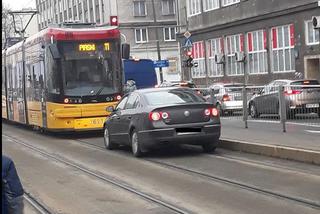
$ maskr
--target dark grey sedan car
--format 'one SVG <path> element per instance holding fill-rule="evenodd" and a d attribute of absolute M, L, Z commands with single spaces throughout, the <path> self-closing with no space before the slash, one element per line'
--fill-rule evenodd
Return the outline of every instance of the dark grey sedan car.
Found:
<path fill-rule="evenodd" d="M 219 141 L 221 127 L 219 113 L 216 107 L 212 104 L 206 102 L 204 98 L 191 89 L 187 88 L 156 88 L 152 89 L 145 89 L 137 90 L 123 97 L 115 109 L 111 108 L 107 109 L 112 112 L 110 116 L 106 121 L 104 125 L 104 141 L 107 149 L 112 149 L 121 144 L 126 145 L 130 145 L 134 156 L 138 157 L 150 149 L 158 146 L 162 144 L 193 144 L 202 146 L 205 152 L 211 152 L 215 150 Z"/>
<path fill-rule="evenodd" d="M 318 113 L 320 118 L 320 83 L 316 80 L 291 80 L 281 79 L 279 80 L 275 80 L 270 83 L 264 87 L 261 91 L 250 99 L 249 104 L 249 112 L 251 117 L 255 118 L 262 114 L 279 114 L 279 86 L 284 86 L 284 100 L 286 108 L 286 114 L 287 118 L 294 118 L 296 114 L 301 114 L 313 112 Z"/>

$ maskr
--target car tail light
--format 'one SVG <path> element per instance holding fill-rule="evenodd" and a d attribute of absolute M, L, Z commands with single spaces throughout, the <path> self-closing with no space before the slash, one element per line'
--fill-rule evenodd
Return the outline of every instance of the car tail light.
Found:
<path fill-rule="evenodd" d="M 158 112 L 150 112 L 149 115 L 149 120 L 154 121 L 159 121 L 161 118 L 161 114 Z"/>
<path fill-rule="evenodd" d="M 228 94 L 224 94 L 226 95 L 223 95 L 223 101 L 230 101 L 230 96 Z"/>
<path fill-rule="evenodd" d="M 219 112 L 217 108 L 212 108 L 208 109 L 204 109 L 206 110 L 204 112 L 205 116 L 209 116 L 216 117 L 219 115 Z"/>
<path fill-rule="evenodd" d="M 218 116 L 219 112 L 217 108 L 212 108 L 211 111 L 212 116 L 214 117 Z"/>
<path fill-rule="evenodd" d="M 207 116 L 210 116 L 211 114 L 211 110 L 209 109 L 205 109 L 204 113 L 206 117 Z"/>
<path fill-rule="evenodd" d="M 117 95 L 116 98 L 117 101 L 121 100 L 122 96 L 121 98 L 121 95 Z"/>
<path fill-rule="evenodd" d="M 163 120 L 164 118 L 164 120 L 169 118 L 169 114 L 166 112 L 161 112 L 160 114 L 162 118 Z"/>
<path fill-rule="evenodd" d="M 158 121 L 162 119 L 165 120 L 169 118 L 169 114 L 166 112 L 150 112 L 149 115 L 149 120 L 152 121 Z"/>
<path fill-rule="evenodd" d="M 283 93 L 285 93 L 285 95 L 292 95 L 301 94 L 302 91 L 298 90 L 287 90 Z"/>

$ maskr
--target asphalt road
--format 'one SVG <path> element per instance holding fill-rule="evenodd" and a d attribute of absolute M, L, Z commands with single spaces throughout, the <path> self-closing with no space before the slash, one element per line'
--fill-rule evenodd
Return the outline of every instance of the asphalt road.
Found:
<path fill-rule="evenodd" d="M 219 150 L 214 154 L 203 154 L 200 148 L 191 146 L 175 147 L 168 147 L 151 153 L 143 159 L 137 159 L 132 156 L 129 148 L 125 147 L 115 151 L 107 151 L 103 148 L 103 141 L 101 133 L 60 135 L 54 134 L 41 134 L 18 126 L 3 124 L 2 148 L 4 154 L 11 156 L 14 160 L 25 189 L 54 213 L 174 213 L 165 207 L 87 174 L 72 165 L 67 165 L 59 160 L 68 161 L 96 173 L 119 181 L 126 185 L 146 194 L 175 206 L 179 207 L 187 213 L 300 213 L 319 213 L 320 203 L 320 173 L 318 166 L 246 154 L 237 153 Z M 51 156 L 44 156 L 45 152 Z M 279 196 L 272 195 L 276 192 Z"/>

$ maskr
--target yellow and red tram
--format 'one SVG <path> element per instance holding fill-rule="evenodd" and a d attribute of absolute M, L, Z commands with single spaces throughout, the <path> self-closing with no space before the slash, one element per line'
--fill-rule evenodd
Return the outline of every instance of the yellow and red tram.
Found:
<path fill-rule="evenodd" d="M 121 48 L 120 31 L 115 27 L 106 27 L 100 28 L 96 27 L 74 28 L 66 27 L 54 28 L 50 27 L 8 48 L 2 52 L 2 118 L 12 121 L 54 131 L 76 131 L 101 129 L 108 114 L 106 110 L 108 106 L 115 105 L 121 97 L 123 83 L 122 56 L 129 56 L 129 48 Z"/>

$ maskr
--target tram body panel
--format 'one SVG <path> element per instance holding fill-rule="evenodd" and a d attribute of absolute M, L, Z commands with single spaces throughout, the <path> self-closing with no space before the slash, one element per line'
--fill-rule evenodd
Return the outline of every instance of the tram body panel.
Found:
<path fill-rule="evenodd" d="M 47 129 L 57 130 L 62 129 L 79 131 L 77 130 L 83 130 L 102 129 L 104 123 L 106 119 L 109 114 L 105 109 L 109 106 L 115 106 L 117 102 L 96 103 L 92 104 L 61 104 L 49 102 L 46 103 L 47 109 Z"/>

